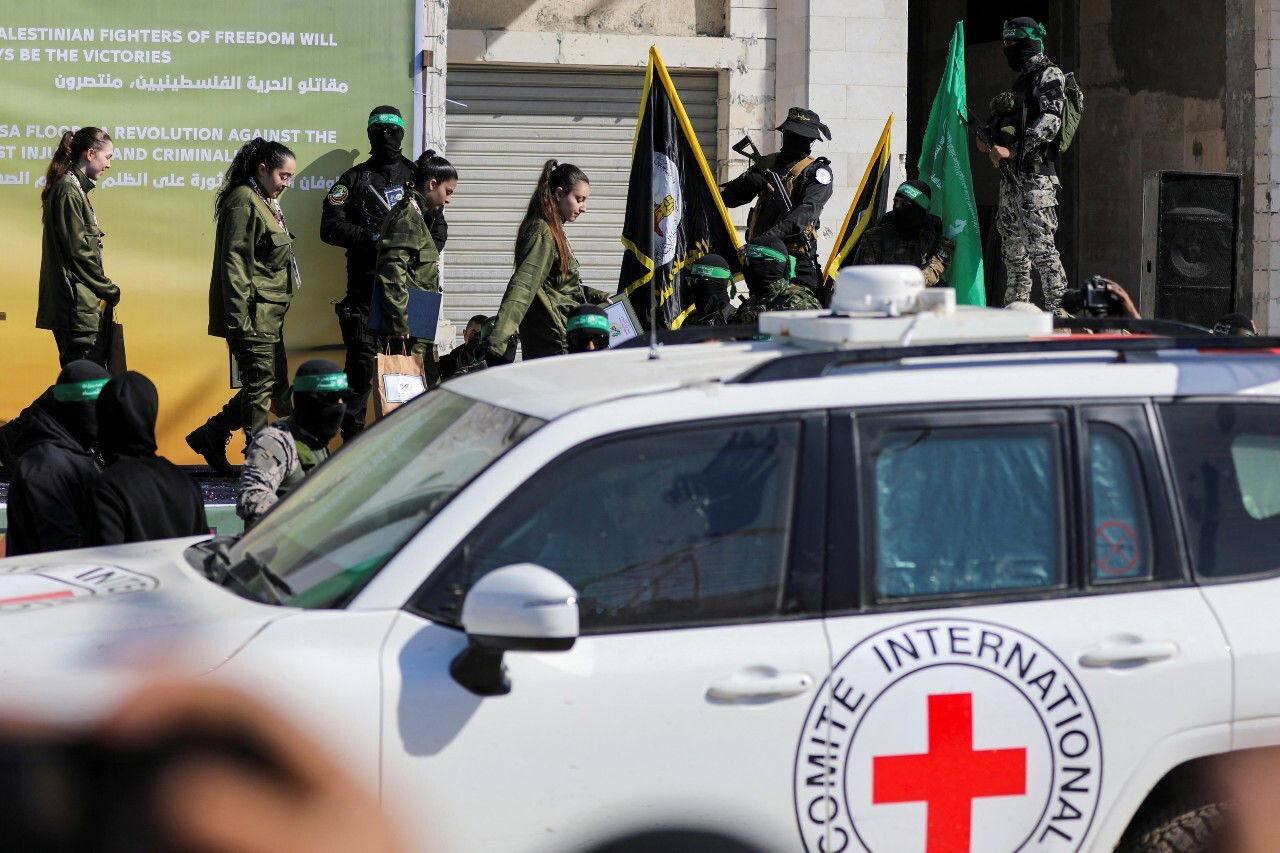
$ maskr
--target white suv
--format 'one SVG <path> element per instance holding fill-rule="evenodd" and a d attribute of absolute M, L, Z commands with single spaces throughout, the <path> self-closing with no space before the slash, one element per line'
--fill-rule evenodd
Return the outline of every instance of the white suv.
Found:
<path fill-rule="evenodd" d="M 804 311 L 761 318 L 773 340 L 665 347 L 654 361 L 643 348 L 541 360 L 466 376 L 405 407 L 344 449 L 238 542 L 191 546 L 191 539 L 0 561 L 0 641 L 46 643 L 56 632 L 176 618 L 137 602 L 168 592 L 184 601 L 183 620 L 213 625 L 224 646 L 208 665 L 269 674 L 276 698 L 337 725 L 389 803 L 408 804 L 423 846 L 438 850 L 563 851 L 653 824 L 721 828 L 777 851 L 980 851 L 1158 849 L 1159 826 L 1204 830 L 1215 816 L 1214 760 L 1232 751 L 1280 743 L 1280 640 L 1273 601 L 1280 601 L 1280 361 L 1273 340 L 1052 337 L 1048 316 L 958 308 L 930 294 L 855 291 L 852 277 L 839 316 Z"/>

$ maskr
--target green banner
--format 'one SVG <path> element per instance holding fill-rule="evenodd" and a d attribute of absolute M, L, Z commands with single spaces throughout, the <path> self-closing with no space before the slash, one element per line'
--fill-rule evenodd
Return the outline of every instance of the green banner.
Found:
<path fill-rule="evenodd" d="M 52 334 L 34 328 L 41 249 L 40 191 L 54 147 L 65 130 L 93 124 L 108 131 L 117 149 L 112 165 L 90 197 L 104 233 L 104 271 L 122 290 L 118 314 L 125 327 L 129 367 L 151 376 L 161 393 L 160 450 L 178 462 L 197 462 L 181 439 L 231 397 L 226 344 L 206 334 L 214 226 L 213 195 L 239 146 L 256 136 L 282 141 L 297 153 L 297 177 L 280 200 L 296 245 L 303 283 L 286 319 L 286 342 L 293 353 L 341 343 L 331 303 L 345 292 L 344 252 L 319 241 L 319 220 L 326 191 L 343 171 L 368 157 L 366 130 L 370 109 L 385 103 L 405 114 L 407 155 L 413 157 L 414 82 L 411 72 L 419 4 L 409 0 L 316 1 L 303 4 L 227 0 L 214 3 L 175 3 L 156 0 L 48 0 L 14 5 L 0 26 L 0 216 L 5 224 L 4 263 L 0 270 L 0 362 L 7 368 L 0 389 L 0 420 L 11 418 L 53 382 L 59 369 Z"/>
<path fill-rule="evenodd" d="M 949 50 L 944 74 L 930 113 L 918 167 L 920 179 L 928 182 L 932 188 L 931 211 L 942 219 L 946 236 L 955 241 L 955 251 L 945 280 L 955 288 L 958 304 L 985 305 L 985 287 L 981 237 L 969 158 L 968 137 L 964 121 L 967 117 L 967 102 L 964 25 L 957 21 Z"/>

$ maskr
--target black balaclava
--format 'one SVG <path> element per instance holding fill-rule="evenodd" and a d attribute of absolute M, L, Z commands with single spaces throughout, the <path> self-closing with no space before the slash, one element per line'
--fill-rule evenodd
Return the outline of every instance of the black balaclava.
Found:
<path fill-rule="evenodd" d="M 732 274 L 723 258 L 715 254 L 707 254 L 690 267 L 690 278 L 696 311 L 702 314 L 721 312 L 730 304 L 729 287 L 732 282 Z"/>
<path fill-rule="evenodd" d="M 158 412 L 158 394 L 155 386 L 145 375 L 131 370 L 112 379 L 104 388 L 97 402 L 97 415 L 100 447 L 106 460 L 110 463 L 121 457 L 149 458 L 155 456 L 157 447 L 155 429 Z"/>
<path fill-rule="evenodd" d="M 1013 43 L 1004 45 L 1003 50 L 1010 68 L 1014 71 L 1021 73 L 1030 59 L 1043 52 L 1043 37 L 1045 33 L 1045 28 L 1030 17 L 1018 17 L 1005 22 L 1004 27 L 1004 39 Z"/>
<path fill-rule="evenodd" d="M 773 236 L 759 236 L 746 247 L 746 252 L 744 276 L 752 296 L 762 296 L 769 285 L 782 279 L 786 279 L 790 276 L 791 264 L 786 246 L 781 239 Z"/>
<path fill-rule="evenodd" d="M 338 433 L 346 408 L 345 398 L 349 395 L 347 377 L 339 366 L 327 359 L 313 359 L 304 363 L 298 368 L 293 385 L 293 413 L 290 419 L 296 435 L 310 447 L 317 450 L 324 448 Z"/>
<path fill-rule="evenodd" d="M 398 109 L 388 105 L 380 105 L 370 112 L 367 133 L 371 148 L 370 152 L 374 161 L 381 165 L 399 162 L 402 156 L 402 146 L 404 135 L 403 119 Z"/>
<path fill-rule="evenodd" d="M 59 373 L 47 411 L 86 450 L 90 450 L 97 441 L 98 429 L 96 406 L 98 397 L 110 378 L 109 373 L 101 366 L 89 360 L 75 360 L 66 365 Z"/>
<path fill-rule="evenodd" d="M 931 200 L 931 188 L 925 181 L 912 180 L 902 183 L 894 197 L 903 199 L 908 203 L 895 209 L 893 219 L 895 227 L 899 234 L 905 237 L 913 236 L 919 233 L 925 222 Z"/>
<path fill-rule="evenodd" d="M 815 139 L 788 132 L 783 132 L 782 139 L 782 145 L 779 156 L 784 160 L 797 160 L 809 156 Z"/>
<path fill-rule="evenodd" d="M 570 353 L 588 352 L 587 344 L 594 341 L 596 350 L 606 349 L 611 339 L 610 323 L 604 310 L 592 304 L 582 304 L 573 310 L 569 316 L 566 324 L 567 336 L 567 348 Z"/>

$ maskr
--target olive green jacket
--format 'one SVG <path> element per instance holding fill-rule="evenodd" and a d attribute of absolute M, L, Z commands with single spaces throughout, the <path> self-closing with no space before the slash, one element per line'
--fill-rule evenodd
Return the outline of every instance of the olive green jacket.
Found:
<path fill-rule="evenodd" d="M 218 212 L 209 299 L 209 334 L 216 337 L 253 342 L 274 343 L 281 339 L 284 318 L 298 285 L 292 247 L 293 235 L 280 226 L 269 204 L 247 184 L 229 190 Z"/>
<path fill-rule="evenodd" d="M 568 271 L 562 274 L 554 238 L 548 224 L 539 218 L 527 228 L 515 251 L 515 270 L 504 293 L 495 325 L 488 339 L 489 350 L 499 356 L 505 353 L 510 337 L 519 329 L 523 355 L 525 359 L 567 353 L 567 320 L 570 313 L 585 301 L 599 305 L 609 301 L 609 294 L 581 285 L 577 260 L 572 258 Z"/>
<path fill-rule="evenodd" d="M 90 333 L 98 329 L 100 320 L 99 301 L 105 299 L 113 284 L 105 274 L 102 262 L 102 233 L 86 194 L 96 185 L 74 166 L 51 187 L 45 203 L 43 235 L 36 328 Z"/>
<path fill-rule="evenodd" d="M 409 333 L 407 311 L 410 288 L 439 292 L 439 256 L 435 242 L 428 228 L 423 212 L 425 201 L 418 192 L 411 190 L 385 217 L 381 227 L 376 268 L 377 293 L 382 301 L 383 330 L 389 336 L 403 336 Z"/>

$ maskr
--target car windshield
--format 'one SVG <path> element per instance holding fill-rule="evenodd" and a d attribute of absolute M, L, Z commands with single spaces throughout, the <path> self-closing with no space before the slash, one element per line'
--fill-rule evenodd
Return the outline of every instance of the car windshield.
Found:
<path fill-rule="evenodd" d="M 283 582 L 284 594 L 273 598 L 292 607 L 323 608 L 344 606 L 383 567 L 393 554 L 469 482 L 539 426 L 543 421 L 439 389 L 378 425 L 320 467 L 233 546 L 227 555 L 229 565 L 249 563 L 267 567 L 252 585 Z"/>

